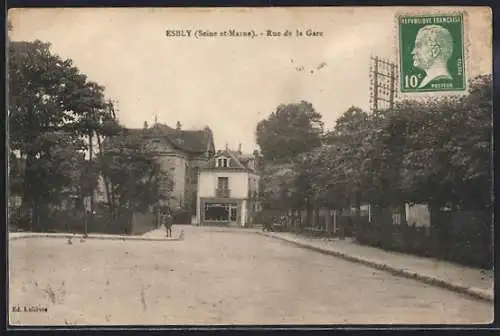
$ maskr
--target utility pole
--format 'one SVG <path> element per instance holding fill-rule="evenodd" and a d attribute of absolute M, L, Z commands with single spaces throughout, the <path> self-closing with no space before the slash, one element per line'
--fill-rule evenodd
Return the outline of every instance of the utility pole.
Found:
<path fill-rule="evenodd" d="M 397 65 L 393 62 L 373 55 L 370 59 L 370 109 L 372 113 L 380 110 L 389 109 L 393 109 L 395 100 L 397 97 Z"/>

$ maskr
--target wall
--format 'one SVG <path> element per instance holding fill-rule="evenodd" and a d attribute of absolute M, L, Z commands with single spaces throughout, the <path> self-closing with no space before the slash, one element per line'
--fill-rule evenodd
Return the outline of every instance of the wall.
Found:
<path fill-rule="evenodd" d="M 198 167 L 198 173 L 201 168 L 205 168 L 208 164 L 208 158 L 203 155 L 192 157 L 187 161 L 186 181 L 185 196 L 186 203 L 188 206 L 189 211 L 193 211 L 191 215 L 195 215 L 195 208 L 197 200 L 197 196 L 198 174 L 194 175 L 195 171 L 193 170 Z"/>
<path fill-rule="evenodd" d="M 169 173 L 174 182 L 174 187 L 172 195 L 177 198 L 171 201 L 171 205 L 175 207 L 180 206 L 179 201 L 185 202 L 186 196 L 186 187 L 185 183 L 186 175 L 186 167 L 187 161 L 183 153 L 173 148 L 167 140 L 161 137 L 158 138 L 150 139 L 147 144 L 149 149 L 156 151 L 158 156 L 157 159 L 160 164 L 161 170 Z M 107 198 L 106 196 L 104 182 L 102 178 L 100 178 L 98 184 L 98 190 L 99 194 L 96 198 L 96 202 L 107 202 Z"/>
<path fill-rule="evenodd" d="M 200 225 L 201 223 L 201 201 L 199 196 L 199 192 L 198 190 L 197 194 L 196 211 L 194 224 L 196 225 Z"/>
<path fill-rule="evenodd" d="M 132 230 L 131 234 L 136 235 L 141 235 L 152 230 L 156 229 L 156 221 L 155 214 L 150 212 L 144 213 L 134 212 L 132 220 Z"/>
<path fill-rule="evenodd" d="M 373 215 L 374 219 L 371 223 L 363 222 L 356 234 L 357 243 L 378 247 L 387 250 L 446 260 L 469 266 L 488 269 L 492 267 L 493 251 L 491 229 L 492 225 L 491 214 L 485 211 L 472 212 L 462 211 L 453 212 L 449 211 L 435 211 L 430 227 L 408 225 L 410 226 L 393 225 L 391 218 L 387 215 L 388 211 L 382 211 L 376 210 Z"/>
<path fill-rule="evenodd" d="M 212 198 L 216 196 L 216 192 L 218 177 L 228 177 L 229 181 L 230 197 L 234 199 L 247 199 L 248 197 L 249 184 L 252 180 L 249 176 L 249 172 L 237 171 L 200 171 L 198 182 L 198 191 L 197 196 L 198 198 L 196 214 L 196 223 L 201 223 L 201 203 L 200 199 L 207 198 Z M 245 226 L 248 222 L 248 202 L 244 200 L 240 207 L 240 225 Z M 258 179 L 253 183 L 258 184 Z"/>
<path fill-rule="evenodd" d="M 246 199 L 248 196 L 248 172 L 222 171 L 201 171 L 199 177 L 198 198 L 203 197 L 215 197 L 216 190 L 218 177 L 229 177 L 230 198 L 239 198 Z"/>
<path fill-rule="evenodd" d="M 188 156 L 184 153 L 172 147 L 170 143 L 165 139 L 161 138 L 159 143 L 151 144 L 161 155 L 159 159 L 162 165 L 162 169 L 169 172 L 172 176 L 174 182 L 174 186 L 172 196 L 176 198 L 172 200 L 170 204 L 174 207 L 183 207 L 190 212 L 194 210 L 194 206 L 196 201 L 197 183 L 197 177 L 193 179 L 192 168 L 197 167 L 201 168 L 207 166 L 208 160 L 206 153 L 196 156 Z"/>
<path fill-rule="evenodd" d="M 176 198 L 171 201 L 171 205 L 174 207 L 182 206 L 181 202 L 185 202 L 185 190 L 186 168 L 186 159 L 180 154 L 162 154 L 158 159 L 162 171 L 168 172 L 173 180 L 174 184 L 172 194 L 172 196 Z"/>
<path fill-rule="evenodd" d="M 172 196 L 176 198 L 170 201 L 170 205 L 175 208 L 181 206 L 180 202 L 183 202 L 185 197 L 185 170 L 186 160 L 184 154 L 173 147 L 168 140 L 163 137 L 158 137 L 149 140 L 149 148 L 157 152 L 158 157 L 157 159 L 160 164 L 161 170 L 168 173 L 173 180 L 173 185 Z"/>
<path fill-rule="evenodd" d="M 241 205 L 240 207 L 241 215 L 240 214 L 241 223 L 240 223 L 243 228 L 246 224 L 248 220 L 247 215 L 248 214 L 247 209 L 247 202 L 248 201 L 244 200 Z"/>
<path fill-rule="evenodd" d="M 259 179 L 260 179 L 259 175 L 251 173 L 248 174 L 249 184 L 249 189 L 252 193 L 253 192 L 255 191 L 258 195 L 259 191 Z"/>

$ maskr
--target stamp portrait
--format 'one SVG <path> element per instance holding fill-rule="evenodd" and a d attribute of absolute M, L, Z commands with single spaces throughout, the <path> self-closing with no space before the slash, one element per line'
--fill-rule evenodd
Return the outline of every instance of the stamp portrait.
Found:
<path fill-rule="evenodd" d="M 420 15 L 416 16 L 402 15 L 398 17 L 400 65 L 401 78 L 400 85 L 401 92 L 418 92 L 461 91 L 466 89 L 464 50 L 464 39 L 463 14 L 454 14 L 452 15 L 430 15 L 426 16 Z"/>

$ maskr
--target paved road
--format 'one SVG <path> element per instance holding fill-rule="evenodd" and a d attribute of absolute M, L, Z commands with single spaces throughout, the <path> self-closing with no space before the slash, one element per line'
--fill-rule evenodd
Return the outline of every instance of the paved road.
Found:
<path fill-rule="evenodd" d="M 10 310 L 17 305 L 22 309 L 28 305 L 46 307 L 48 312 L 10 313 L 10 322 L 16 324 L 314 324 L 337 323 L 489 323 L 493 317 L 493 305 L 407 279 L 401 278 L 363 266 L 296 247 L 289 244 L 255 234 L 235 230 L 228 232 L 206 228 L 185 227 L 185 239 L 181 241 L 155 242 L 89 240 L 68 245 L 64 239 L 38 238 L 17 240 L 9 243 L 10 263 Z"/>

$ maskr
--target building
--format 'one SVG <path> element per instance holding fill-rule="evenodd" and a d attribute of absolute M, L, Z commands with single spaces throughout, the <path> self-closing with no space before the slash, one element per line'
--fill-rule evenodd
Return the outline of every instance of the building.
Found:
<path fill-rule="evenodd" d="M 225 225 L 246 227 L 252 224 L 253 214 L 260 211 L 260 203 L 258 198 L 259 192 L 259 175 L 256 169 L 256 159 L 254 155 L 245 155 L 241 153 L 241 145 L 238 151 L 227 150 L 217 152 L 213 159 L 210 160 L 209 166 L 200 170 L 198 179 L 199 181 L 197 199 L 196 222 L 200 225 Z"/>
<path fill-rule="evenodd" d="M 185 211 L 190 212 L 193 217 L 196 210 L 196 196 L 198 180 L 198 172 L 200 169 L 208 166 L 209 161 L 215 153 L 213 134 L 209 127 L 199 130 L 182 130 L 179 121 L 176 128 L 169 127 L 168 125 L 156 123 L 149 128 L 145 121 L 143 129 L 128 129 L 128 134 L 138 135 L 142 137 L 146 143 L 155 153 L 160 164 L 162 171 L 169 173 L 173 180 L 173 189 L 171 195 L 172 197 L 168 205 L 175 211 Z"/>

